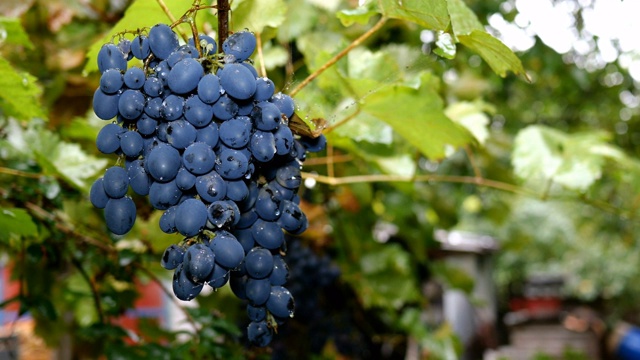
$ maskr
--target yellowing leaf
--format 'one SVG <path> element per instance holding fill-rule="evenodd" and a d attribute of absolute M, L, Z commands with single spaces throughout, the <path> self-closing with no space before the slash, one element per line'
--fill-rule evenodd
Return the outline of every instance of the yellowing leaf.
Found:
<path fill-rule="evenodd" d="M 432 30 L 446 30 L 450 23 L 446 0 L 433 0 L 429 1 L 415 0 L 379 0 L 380 12 L 388 17 L 410 21 L 418 24 Z"/>
<path fill-rule="evenodd" d="M 464 45 L 468 47 L 480 55 L 489 65 L 495 73 L 504 78 L 509 70 L 518 75 L 522 75 L 527 76 L 520 60 L 509 48 L 496 38 L 484 31 L 474 30 L 468 35 L 462 35 L 458 36 L 458 40 Z"/>

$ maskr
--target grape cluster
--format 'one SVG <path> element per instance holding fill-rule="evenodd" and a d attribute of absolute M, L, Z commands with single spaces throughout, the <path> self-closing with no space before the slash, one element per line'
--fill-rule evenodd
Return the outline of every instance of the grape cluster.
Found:
<path fill-rule="evenodd" d="M 308 151 L 321 151 L 327 142 L 323 135 L 315 138 L 294 135 L 287 123 L 294 114 L 294 101 L 287 95 L 275 92 L 274 82 L 265 77 L 259 77 L 249 59 L 256 46 L 256 37 L 248 31 L 233 33 L 222 45 L 223 54 L 218 52 L 216 41 L 202 34 L 197 45 L 192 39 L 182 46 L 170 26 L 159 24 L 132 40 L 122 39 L 116 44 L 104 44 L 98 55 L 98 66 L 101 73 L 100 84 L 94 95 L 93 106 L 97 117 L 112 122 L 103 127 L 96 138 L 97 149 L 106 154 L 118 154 L 125 166 L 112 166 L 91 186 L 90 199 L 94 206 L 103 209 L 107 228 L 119 236 L 131 230 L 136 218 L 136 207 L 127 190 L 148 198 L 153 208 L 164 211 L 158 224 L 165 233 L 180 233 L 184 238 L 180 243 L 169 246 L 162 255 L 161 266 L 174 271 L 173 290 L 178 299 L 193 300 L 206 285 L 216 289 L 229 283 L 236 296 L 247 301 L 247 313 L 250 320 L 247 330 L 249 340 L 260 347 L 269 344 L 278 325 L 286 318 L 293 316 L 295 300 L 285 286 L 289 271 L 283 257 L 286 248 L 285 233 L 300 234 L 309 226 L 297 193 L 301 183 L 301 165 Z M 135 58 L 142 66 L 127 66 Z"/>

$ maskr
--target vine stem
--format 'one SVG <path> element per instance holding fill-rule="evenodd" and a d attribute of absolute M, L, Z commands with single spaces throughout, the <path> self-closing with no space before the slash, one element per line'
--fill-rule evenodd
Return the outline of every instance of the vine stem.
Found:
<path fill-rule="evenodd" d="M 302 172 L 302 177 L 316 180 L 318 182 L 334 186 L 361 183 L 398 182 L 442 182 L 455 183 L 474 184 L 480 186 L 492 188 L 517 194 L 529 196 L 536 196 L 535 193 L 514 185 L 498 181 L 475 177 L 450 175 L 437 175 L 433 174 L 409 176 L 398 175 L 378 174 L 361 175 L 341 177 L 334 177 L 305 172 Z"/>
<path fill-rule="evenodd" d="M 217 0 L 218 20 L 218 45 L 220 49 L 227 38 L 229 34 L 229 12 L 230 8 L 229 4 L 229 0 Z"/>
<path fill-rule="evenodd" d="M 374 26 L 364 33 L 345 48 L 324 64 L 319 68 L 312 73 L 293 89 L 289 94 L 292 98 L 294 96 L 316 78 L 326 70 L 346 55 L 353 49 L 358 46 L 363 42 L 370 37 L 384 25 L 388 19 L 387 17 L 383 16 L 379 20 Z"/>
<path fill-rule="evenodd" d="M 42 174 L 34 173 L 32 173 L 4 167 L 0 167 L 0 173 L 5 174 L 16 176 L 31 178 L 38 179 L 46 175 Z"/>
<path fill-rule="evenodd" d="M 264 61 L 263 48 L 262 49 L 263 46 L 260 32 L 256 32 L 256 34 L 257 46 L 258 58 L 260 62 L 260 75 L 264 77 L 267 76 L 266 73 L 266 69 Z"/>
<path fill-rule="evenodd" d="M 72 264 L 73 264 L 90 287 L 95 307 L 98 314 L 99 323 L 104 324 L 105 320 L 101 302 L 100 297 L 98 291 L 94 282 L 82 266 L 79 260 L 72 256 L 71 259 Z"/>

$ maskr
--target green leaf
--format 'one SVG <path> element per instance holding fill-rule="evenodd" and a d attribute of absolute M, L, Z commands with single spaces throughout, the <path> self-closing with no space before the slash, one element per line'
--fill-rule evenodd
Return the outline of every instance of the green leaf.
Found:
<path fill-rule="evenodd" d="M 446 30 L 450 22 L 446 0 L 433 0 L 429 1 L 415 0 L 379 0 L 379 9 L 381 13 L 389 17 L 413 22 L 432 30 Z"/>
<path fill-rule="evenodd" d="M 18 236 L 33 236 L 37 235 L 38 231 L 36 224 L 33 221 L 31 217 L 25 209 L 11 208 L 0 208 L 0 241 L 8 241 L 11 234 Z"/>
<path fill-rule="evenodd" d="M 370 7 L 369 3 L 363 6 L 353 9 L 346 9 L 341 11 L 337 13 L 337 17 L 345 27 L 349 27 L 355 23 L 365 25 L 369 22 L 370 18 L 379 13 Z"/>
<path fill-rule="evenodd" d="M 276 28 L 284 22 L 287 11 L 287 4 L 282 0 L 246 0 L 239 2 L 234 2 L 232 8 L 232 19 L 233 31 L 237 31 L 247 29 L 253 32 L 263 32 L 265 27 L 269 27 Z"/>
<path fill-rule="evenodd" d="M 340 136 L 346 137 L 358 142 L 362 141 L 391 145 L 393 138 L 393 129 L 386 123 L 377 118 L 366 113 L 361 112 L 349 121 L 335 129 L 335 133 Z M 345 113 L 345 117 L 350 116 Z"/>
<path fill-rule="evenodd" d="M 92 45 L 87 53 L 87 61 L 83 70 L 85 75 L 98 70 L 97 63 L 97 55 L 103 44 L 110 42 L 114 35 L 126 30 L 134 31 L 138 29 L 149 28 L 159 23 L 170 24 L 171 22 L 169 18 L 159 5 L 156 0 L 135 0 L 126 11 L 124 15 L 114 26 L 110 31 Z M 176 17 L 181 16 L 191 6 L 190 2 L 182 0 L 164 0 L 164 2 L 171 13 Z"/>
<path fill-rule="evenodd" d="M 435 43 L 436 47 L 434 51 L 436 54 L 447 59 L 451 59 L 455 58 L 456 52 L 457 51 L 455 42 L 451 34 L 441 31 L 437 33 L 437 38 Z"/>
<path fill-rule="evenodd" d="M 606 138 L 602 133 L 584 133 L 569 135 L 558 130 L 542 126 L 534 125 L 521 130 L 516 137 L 512 158 L 512 163 L 517 176 L 530 182 L 551 181 L 560 184 L 569 189 L 583 191 L 587 189 L 601 177 L 604 165 L 607 159 L 619 159 L 624 161 L 619 152 L 605 142 Z"/>
<path fill-rule="evenodd" d="M 37 84 L 37 78 L 25 72 L 18 71 L 5 59 L 0 56 L 0 108 L 8 115 L 14 116 L 20 119 L 29 119 L 37 117 L 44 118 L 45 114 L 40 106 L 39 100 L 42 90 Z"/>
<path fill-rule="evenodd" d="M 515 75 L 523 75 L 528 78 L 521 62 L 519 58 L 505 45 L 501 41 L 484 31 L 475 30 L 467 35 L 459 35 L 458 40 L 464 45 L 468 47 L 480 55 L 489 65 L 493 71 L 501 77 L 505 77 L 508 71 L 512 71 Z"/>
<path fill-rule="evenodd" d="M 489 132 L 488 127 L 490 120 L 485 111 L 493 112 L 494 111 L 493 107 L 488 104 L 481 101 L 468 102 L 466 101 L 460 101 L 449 105 L 445 110 L 445 115 L 455 122 L 465 127 L 474 137 L 479 144 L 484 145 L 489 136 Z"/>
<path fill-rule="evenodd" d="M 376 117 L 388 123 L 395 131 L 429 158 L 444 158 L 446 146 L 456 147 L 461 146 L 471 141 L 471 135 L 462 127 L 447 118 L 443 111 L 443 103 L 437 92 L 437 81 L 430 74 L 426 73 L 421 78 L 422 82 L 419 90 L 405 85 L 390 85 L 380 89 L 367 97 L 362 107 L 363 111 Z"/>
<path fill-rule="evenodd" d="M 467 35 L 476 30 L 483 31 L 485 30 L 473 11 L 465 4 L 463 0 L 447 0 L 448 11 L 454 36 Z"/>
<path fill-rule="evenodd" d="M 24 46 L 28 49 L 33 49 L 33 45 L 18 18 L 14 18 L 0 17 L 0 33 L 5 33 L 6 39 L 4 40 L 4 44 L 7 44 Z"/>

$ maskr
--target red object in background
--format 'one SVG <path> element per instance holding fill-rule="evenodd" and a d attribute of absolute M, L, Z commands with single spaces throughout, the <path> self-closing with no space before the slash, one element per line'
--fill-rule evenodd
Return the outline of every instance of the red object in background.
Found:
<path fill-rule="evenodd" d="M 530 317 L 535 318 L 541 318 L 555 316 L 560 314 L 562 302 L 560 298 L 554 297 L 542 297 L 538 298 L 512 298 L 509 303 L 511 310 L 515 312 L 520 311 L 527 312 Z"/>

